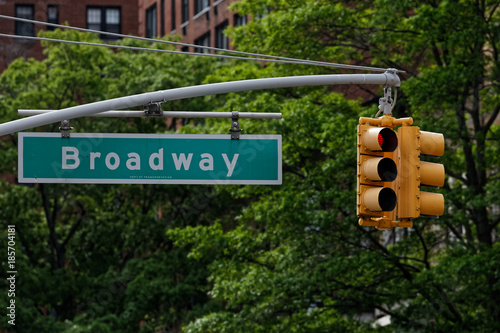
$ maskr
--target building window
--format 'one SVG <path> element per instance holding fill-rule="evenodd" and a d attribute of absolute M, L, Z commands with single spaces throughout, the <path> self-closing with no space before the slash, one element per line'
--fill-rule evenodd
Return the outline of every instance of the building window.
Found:
<path fill-rule="evenodd" d="M 89 29 L 107 32 L 116 33 L 121 33 L 121 8 L 117 7 L 93 7 L 87 7 L 87 28 Z M 119 37 L 112 36 L 106 35 L 100 35 L 100 39 L 112 40 L 119 39 Z"/>
<path fill-rule="evenodd" d="M 161 22 L 161 26 L 160 35 L 163 36 L 165 35 L 165 0 L 161 0 L 160 11 Z"/>
<path fill-rule="evenodd" d="M 247 16 L 245 15 L 242 16 L 238 14 L 235 14 L 234 17 L 234 26 L 243 26 L 247 24 Z"/>
<path fill-rule="evenodd" d="M 194 44 L 197 45 L 201 46 L 205 46 L 209 47 L 210 45 L 210 32 L 207 33 L 196 39 Z M 199 48 L 195 48 L 195 52 L 198 53 L 208 53 L 210 52 L 206 49 Z"/>
<path fill-rule="evenodd" d="M 15 21 L 15 34 L 23 36 L 35 36 L 35 31 L 34 24 L 20 21 Z M 34 5 L 15 5 L 15 16 L 21 18 L 34 20 Z"/>
<path fill-rule="evenodd" d="M 215 33 L 216 43 L 216 47 L 222 49 L 228 49 L 229 47 L 229 42 L 228 38 L 225 34 L 224 32 L 227 28 L 228 26 L 228 22 L 226 21 L 216 27 Z"/>
<path fill-rule="evenodd" d="M 196 14 L 204 10 L 204 9 L 209 7 L 209 0 L 195 0 L 195 14 Z"/>
<path fill-rule="evenodd" d="M 171 0 L 171 31 L 176 30 L 176 0 Z"/>
<path fill-rule="evenodd" d="M 48 23 L 59 24 L 59 9 L 58 5 L 48 5 L 47 8 L 47 21 Z M 57 28 L 52 26 L 47 26 L 47 30 L 54 30 Z"/>
<path fill-rule="evenodd" d="M 182 0 L 182 21 L 183 23 L 188 21 L 189 19 L 189 1 L 187 0 Z"/>
<path fill-rule="evenodd" d="M 157 36 L 157 10 L 156 3 L 146 10 L 146 37 L 149 38 L 153 38 Z"/>

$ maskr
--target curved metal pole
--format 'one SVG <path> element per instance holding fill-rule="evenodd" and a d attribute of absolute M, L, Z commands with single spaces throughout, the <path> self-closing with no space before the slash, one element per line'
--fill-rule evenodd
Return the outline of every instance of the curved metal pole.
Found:
<path fill-rule="evenodd" d="M 77 118 L 115 109 L 121 109 L 146 105 L 152 103 L 156 103 L 202 96 L 235 92 L 255 90 L 310 86 L 345 84 L 370 84 L 399 87 L 400 79 L 395 73 L 390 70 L 382 74 L 355 74 L 333 75 L 319 75 L 284 77 L 257 79 L 227 82 L 193 86 L 147 93 L 123 97 L 77 106 L 0 124 L 0 136 L 64 120 Z"/>

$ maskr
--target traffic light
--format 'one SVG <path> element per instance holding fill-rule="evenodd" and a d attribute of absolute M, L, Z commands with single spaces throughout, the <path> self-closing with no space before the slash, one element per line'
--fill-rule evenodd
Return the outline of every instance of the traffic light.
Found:
<path fill-rule="evenodd" d="M 357 148 L 357 214 L 360 219 L 360 225 L 378 225 L 370 218 L 381 218 L 386 216 L 386 212 L 390 212 L 394 210 L 397 204 L 397 196 L 392 183 L 396 180 L 398 172 L 396 163 L 397 159 L 398 138 L 395 132 L 389 127 L 377 127 L 365 124 L 358 125 Z"/>
<path fill-rule="evenodd" d="M 400 169 L 401 173 L 399 181 L 400 185 L 398 200 L 398 218 L 417 218 L 422 215 L 431 216 L 441 216 L 444 212 L 444 199 L 443 194 L 421 191 L 420 186 L 441 187 L 444 185 L 445 175 L 445 170 L 442 164 L 426 162 L 420 160 L 421 155 L 433 156 L 435 157 L 443 155 L 445 146 L 444 137 L 441 133 L 437 133 L 422 131 L 416 126 L 401 126 L 398 131 L 398 136 L 400 143 Z"/>
<path fill-rule="evenodd" d="M 388 115 L 378 118 L 361 118 L 357 130 L 357 215 L 360 219 L 358 224 L 366 226 L 374 226 L 380 229 L 390 229 L 394 227 L 409 227 L 413 225 L 412 219 L 422 216 L 441 216 L 444 211 L 444 198 L 442 194 L 421 191 L 421 186 L 440 187 L 444 185 L 445 173 L 443 164 L 420 161 L 421 155 L 436 156 L 443 156 L 445 144 L 443 134 L 422 131 L 416 126 L 410 126 L 414 123 L 412 118 L 396 119 Z M 393 129 L 399 125 L 397 134 Z"/>

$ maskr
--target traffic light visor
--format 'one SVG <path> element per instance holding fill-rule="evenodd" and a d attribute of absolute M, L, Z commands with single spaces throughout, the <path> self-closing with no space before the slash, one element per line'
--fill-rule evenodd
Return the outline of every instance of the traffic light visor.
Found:
<path fill-rule="evenodd" d="M 442 194 L 438 193 L 421 192 L 421 215 L 432 216 L 439 216 L 443 215 L 444 211 L 444 198 Z"/>
<path fill-rule="evenodd" d="M 444 165 L 435 163 L 431 163 L 423 161 L 421 161 L 420 169 L 421 181 L 421 185 L 435 187 L 441 187 L 444 185 L 445 177 L 445 170 Z"/>
<path fill-rule="evenodd" d="M 370 150 L 374 152 L 393 152 L 397 148 L 398 142 L 397 136 L 395 132 L 388 128 L 378 128 L 375 127 L 368 129 L 364 135 L 363 142 L 366 147 Z"/>
<path fill-rule="evenodd" d="M 421 154 L 431 156 L 443 156 L 445 148 L 445 142 L 443 134 L 431 132 L 421 131 L 420 134 L 420 138 Z"/>
<path fill-rule="evenodd" d="M 368 178 L 368 180 L 376 182 L 382 181 L 385 182 L 391 182 L 395 180 L 397 176 L 397 168 L 396 164 L 392 159 L 383 157 L 366 157 L 362 159 L 362 175 Z M 361 180 L 364 181 L 364 179 Z"/>
<path fill-rule="evenodd" d="M 396 207 L 397 199 L 395 192 L 391 188 L 386 187 L 382 188 L 371 188 L 366 190 L 363 194 L 363 201 L 366 207 L 370 210 L 374 212 L 387 211 L 392 211 Z"/>

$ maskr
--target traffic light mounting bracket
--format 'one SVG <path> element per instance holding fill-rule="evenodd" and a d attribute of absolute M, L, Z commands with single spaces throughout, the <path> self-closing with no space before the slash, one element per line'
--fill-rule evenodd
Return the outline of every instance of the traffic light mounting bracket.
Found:
<path fill-rule="evenodd" d="M 406 126 L 411 126 L 413 123 L 413 118 L 410 117 L 397 119 L 389 115 L 385 115 L 379 118 L 360 117 L 359 122 L 360 125 L 364 125 L 366 124 L 373 125 L 377 125 L 381 127 L 394 128 L 399 125 Z"/>

